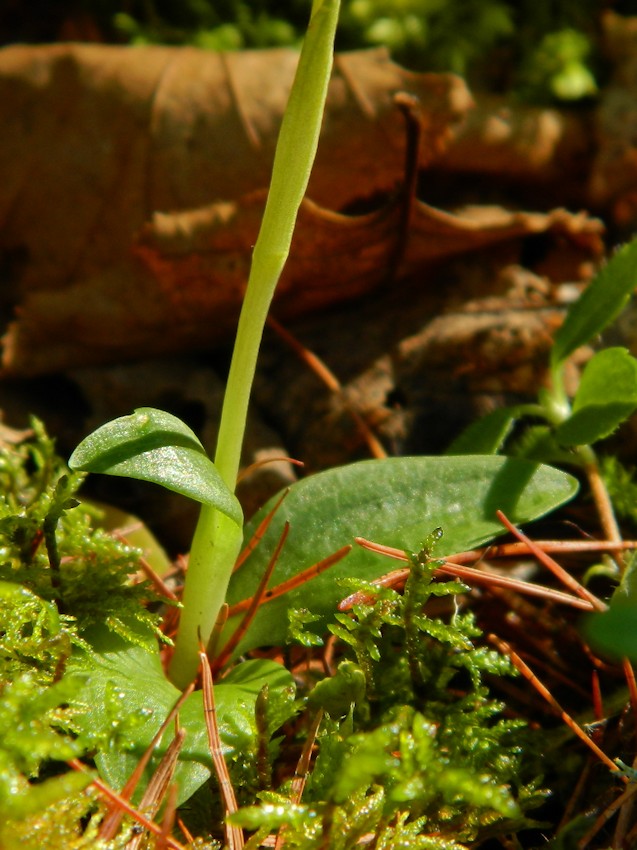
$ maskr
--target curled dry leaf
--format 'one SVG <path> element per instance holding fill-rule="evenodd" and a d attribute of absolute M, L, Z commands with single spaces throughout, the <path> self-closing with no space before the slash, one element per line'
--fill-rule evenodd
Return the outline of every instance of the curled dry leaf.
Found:
<path fill-rule="evenodd" d="M 219 54 L 172 48 L 131 49 L 88 45 L 59 45 L 52 47 L 13 47 L 0 51 L 0 112 L 5 130 L 0 143 L 0 251 L 12 272 L 2 300 L 16 311 L 4 338 L 2 365 L 5 374 L 28 375 L 217 345 L 232 337 L 263 208 L 276 136 L 298 55 L 288 50 Z M 600 224 L 561 210 L 548 214 L 510 213 L 500 208 L 468 209 L 457 215 L 437 210 L 391 190 L 400 183 L 405 157 L 405 124 L 393 100 L 406 87 L 417 99 L 421 138 L 417 164 L 428 166 L 453 126 L 472 104 L 464 82 L 451 75 L 412 74 L 391 63 L 383 50 L 337 56 L 316 167 L 299 218 L 290 260 L 277 295 L 277 314 L 282 320 L 367 293 L 387 279 L 409 275 L 443 258 L 543 231 L 576 245 L 587 258 L 598 251 Z M 389 199 L 380 208 L 362 215 L 346 215 L 336 209 L 381 192 Z"/>
<path fill-rule="evenodd" d="M 140 228 L 157 212 L 171 215 L 222 201 L 217 216 L 231 216 L 227 231 L 230 244 L 217 263 L 232 274 L 228 285 L 224 273 L 206 285 L 223 289 L 211 302 L 237 304 L 236 277 L 242 284 L 261 204 L 246 200 L 237 213 L 236 200 L 268 185 L 275 142 L 297 60 L 297 52 L 286 50 L 218 54 L 187 48 L 128 48 L 65 44 L 46 47 L 10 47 L 0 51 L 0 114 L 3 130 L 0 146 L 0 250 L 11 277 L 2 299 L 5 307 L 18 304 L 17 319 L 5 339 L 4 368 L 13 373 L 37 373 L 89 362 L 107 362 L 180 346 L 169 341 L 174 330 L 173 300 L 182 300 L 189 282 L 180 280 L 168 301 L 155 271 L 131 252 Z M 451 75 L 412 74 L 390 62 L 384 50 L 338 56 L 329 94 L 321 146 L 309 193 L 317 202 L 337 207 L 395 185 L 403 168 L 404 128 L 392 98 L 406 87 L 422 102 L 423 137 L 421 159 L 428 159 L 440 146 L 451 123 L 462 117 L 472 102 L 463 81 Z M 208 314 L 207 344 L 217 342 L 231 325 L 227 310 Z M 201 311 L 200 299 L 194 298 L 193 311 Z"/>
<path fill-rule="evenodd" d="M 277 315 L 288 318 L 365 294 L 391 277 L 408 275 L 427 265 L 455 255 L 526 236 L 549 232 L 557 239 L 577 245 L 584 256 L 594 256 L 601 251 L 600 222 L 559 209 L 548 214 L 507 211 L 499 207 L 472 207 L 454 215 L 419 202 L 413 203 L 405 248 L 397 258 L 402 232 L 405 201 L 399 196 L 379 210 L 365 215 L 350 216 L 330 211 L 306 199 L 302 205 L 289 261 L 276 294 Z M 220 324 L 241 302 L 250 249 L 254 243 L 265 198 L 265 193 L 241 199 L 233 205 L 223 204 L 171 216 L 157 214 L 143 230 L 135 252 L 153 278 L 153 286 L 174 319 L 173 341 L 181 340 L 179 347 L 193 344 L 206 345 L 210 315 Z"/>

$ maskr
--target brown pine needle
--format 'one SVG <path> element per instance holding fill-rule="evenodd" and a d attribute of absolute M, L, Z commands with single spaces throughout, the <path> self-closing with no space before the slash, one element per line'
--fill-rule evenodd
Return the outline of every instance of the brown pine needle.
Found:
<path fill-rule="evenodd" d="M 593 825 L 583 837 L 579 841 L 577 845 L 578 850 L 584 850 L 595 836 L 605 825 L 610 819 L 626 802 L 632 798 L 637 791 L 637 783 L 633 783 L 627 788 L 600 814 Z"/>
<path fill-rule="evenodd" d="M 271 589 L 266 591 L 261 600 L 261 604 L 269 602 L 302 585 L 311 579 L 316 577 L 326 570 L 340 561 L 351 551 L 352 545 L 348 544 L 324 559 Z M 232 617 L 248 609 L 252 605 L 253 596 L 230 607 L 229 616 Z"/>
<path fill-rule="evenodd" d="M 310 763 L 312 752 L 324 713 L 323 709 L 319 709 L 308 730 L 307 736 L 291 784 L 291 799 L 293 803 L 300 804 L 303 793 L 309 772 Z"/>
<path fill-rule="evenodd" d="M 311 757 L 313 748 L 324 713 L 322 708 L 317 713 L 312 722 L 308 731 L 304 744 L 291 784 L 291 792 L 290 799 L 292 804 L 299 805 L 301 800 L 309 772 Z M 285 826 L 281 826 L 277 835 L 274 850 L 281 850 L 285 842 Z"/>
<path fill-rule="evenodd" d="M 274 457 L 268 457 L 258 461 L 253 462 L 240 472 L 237 478 L 237 484 L 256 470 L 268 464 L 280 462 L 285 462 L 302 468 L 305 464 L 300 460 L 285 456 L 278 456 Z"/>
<path fill-rule="evenodd" d="M 224 628 L 227 622 L 229 613 L 229 606 L 225 601 L 221 607 L 212 631 L 206 648 L 207 654 L 209 659 L 213 659 L 217 654 L 217 648 Z"/>
<path fill-rule="evenodd" d="M 257 546 L 262 539 L 274 516 L 280 507 L 283 501 L 286 497 L 289 491 L 285 490 L 273 507 L 259 524 L 257 528 L 246 546 L 239 555 L 235 564 L 233 572 L 235 572 L 240 568 Z"/>
<path fill-rule="evenodd" d="M 243 617 L 235 630 L 213 662 L 213 675 L 227 663 L 242 638 L 245 634 L 254 618 L 259 607 L 262 603 L 267 590 L 267 586 L 286 540 L 291 526 L 286 521 L 282 533 L 258 586 L 255 594 L 251 599 Z M 230 608 L 227 613 L 230 615 Z"/>
<path fill-rule="evenodd" d="M 144 557 L 140 555 L 139 559 L 140 569 L 149 580 L 155 589 L 157 593 L 172 601 L 177 601 L 178 597 L 168 586 L 161 577 Z M 113 537 L 126 545 L 130 545 L 125 535 L 119 531 L 115 530 L 110 533 Z"/>
<path fill-rule="evenodd" d="M 168 726 L 176 716 L 181 707 L 187 698 L 194 690 L 194 682 L 181 694 L 155 734 L 147 748 L 140 759 L 133 772 L 120 792 L 119 797 L 129 802 L 151 758 L 155 748 L 161 739 Z M 106 841 L 114 839 L 121 823 L 124 813 L 119 806 L 115 806 L 111 812 L 105 817 L 100 827 L 99 838 Z"/>
<path fill-rule="evenodd" d="M 105 797 L 112 803 L 130 816 L 148 831 L 157 836 L 162 836 L 162 828 L 157 824 L 150 820 L 130 804 L 130 802 L 122 797 L 97 777 L 92 775 L 92 771 L 77 759 L 67 761 L 67 765 L 80 772 L 91 774 L 91 784 Z M 169 837 L 164 838 L 166 845 L 171 850 L 186 850 L 183 846 L 173 838 Z"/>
<path fill-rule="evenodd" d="M 177 822 L 181 831 L 190 845 L 195 843 L 195 838 L 190 832 L 181 818 L 177 816 Z"/>
<path fill-rule="evenodd" d="M 498 648 L 500 652 L 507 655 L 518 670 L 556 712 L 576 736 L 615 774 L 626 783 L 630 780 L 619 771 L 617 766 L 588 735 L 574 719 L 566 712 L 549 691 L 517 653 L 509 645 L 494 634 L 490 634 L 487 639 Z"/>
<path fill-rule="evenodd" d="M 596 611 L 607 611 L 607 606 L 572 576 L 553 559 L 541 549 L 529 538 L 508 520 L 502 511 L 496 511 L 496 515 L 500 521 L 512 534 L 529 547 L 529 551 L 545 566 L 550 570 L 557 579 L 582 599 L 587 600 Z"/>
<path fill-rule="evenodd" d="M 186 730 L 180 728 L 171 742 L 146 788 L 139 804 L 139 809 L 147 815 L 155 816 L 168 789 L 176 768 L 178 758 L 186 736 Z M 143 834 L 135 837 L 128 843 L 126 850 L 138 850 L 142 845 L 144 838 Z M 166 832 L 166 812 L 162 821 L 162 832 L 164 841 L 170 831 L 174 817 L 174 808 L 170 828 Z"/>
<path fill-rule="evenodd" d="M 388 457 L 386 451 L 367 423 L 354 407 L 349 402 L 338 379 L 325 363 L 314 353 L 308 349 L 276 320 L 270 315 L 267 322 L 276 332 L 293 350 L 299 357 L 332 393 L 340 395 L 344 402 L 348 413 L 355 423 L 361 436 L 369 448 L 371 456 L 379 459 Z"/>
<path fill-rule="evenodd" d="M 637 724 L 637 683 L 635 677 L 634 669 L 630 660 L 625 657 L 622 661 L 622 668 L 628 687 L 631 707 L 636 724 Z"/>
<path fill-rule="evenodd" d="M 595 462 L 586 464 L 585 470 L 588 480 L 589 485 L 605 535 L 610 539 L 616 541 L 621 541 L 621 533 L 614 512 L 611 500 L 605 483 L 602 478 L 598 464 Z"/>
<path fill-rule="evenodd" d="M 238 810 L 236 798 L 223 753 L 218 727 L 214 694 L 213 679 L 208 659 L 204 648 L 200 647 L 199 655 L 202 667 L 201 673 L 202 677 L 204 710 L 210 751 L 218 780 L 226 817 Z M 238 827 L 232 826 L 225 819 L 224 824 L 226 835 L 226 840 L 229 850 L 241 850 L 244 845 L 243 831 Z"/>
<path fill-rule="evenodd" d="M 614 552 L 637 549 L 637 541 L 630 541 L 596 540 L 591 539 L 587 540 L 542 540 L 534 541 L 534 545 L 546 553 L 561 554 L 559 553 L 574 554 L 593 552 Z M 492 545 L 482 550 L 474 550 L 454 555 L 454 560 L 458 561 L 469 557 L 474 558 L 479 554 L 484 555 L 488 554 L 490 558 L 505 558 L 531 554 L 526 542 L 518 542 Z"/>
<path fill-rule="evenodd" d="M 163 850 L 163 848 L 168 846 L 167 842 L 174 825 L 176 817 L 178 793 L 178 785 L 174 782 L 168 790 L 167 799 L 163 818 L 162 819 L 162 834 L 158 839 L 156 846 L 156 850 Z"/>
<path fill-rule="evenodd" d="M 560 591 L 509 577 L 466 566 L 446 560 L 436 566 L 435 575 L 450 575 L 472 584 L 501 587 L 524 594 L 543 598 L 558 603 L 588 611 L 594 610 L 590 602 Z M 354 540 L 364 548 L 408 563 L 408 556 L 404 551 L 374 543 L 359 537 Z M 409 568 L 395 571 L 371 583 L 382 586 L 393 586 L 405 580 L 409 572 Z M 347 597 L 339 603 L 339 610 L 346 610 L 364 599 L 365 595 L 364 590 Z"/>

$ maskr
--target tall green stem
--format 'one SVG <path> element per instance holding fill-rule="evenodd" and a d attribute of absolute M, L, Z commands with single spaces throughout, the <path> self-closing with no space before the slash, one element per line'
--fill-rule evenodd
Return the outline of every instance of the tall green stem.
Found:
<path fill-rule="evenodd" d="M 327 89 L 332 65 L 334 36 L 338 18 L 339 0 L 313 0 L 311 17 L 277 144 L 269 193 L 258 238 L 254 249 L 249 280 L 239 322 L 222 411 L 215 461 L 217 468 L 228 487 L 234 491 L 239 467 L 249 401 L 263 329 L 274 292 L 288 255 L 298 211 L 307 186 L 318 143 Z M 180 687 L 187 685 L 195 675 L 198 664 L 198 645 L 200 640 L 206 644 L 223 603 L 234 563 L 242 542 L 242 528 L 214 509 L 203 507 L 192 543 L 179 632 L 170 672 L 172 680 Z"/>

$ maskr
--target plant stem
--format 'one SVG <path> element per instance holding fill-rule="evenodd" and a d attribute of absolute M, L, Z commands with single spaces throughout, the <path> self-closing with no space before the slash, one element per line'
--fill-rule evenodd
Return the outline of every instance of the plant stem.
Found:
<path fill-rule="evenodd" d="M 198 655 L 200 643 L 206 646 L 224 600 L 233 565 L 240 550 L 243 536 L 241 527 L 212 507 L 202 506 L 192 543 L 182 601 L 183 605 L 176 644 L 170 667 L 170 678 L 177 687 L 186 688 L 195 677 L 198 667 Z"/>
<path fill-rule="evenodd" d="M 239 467 L 249 401 L 263 330 L 274 292 L 288 255 L 298 211 L 308 183 L 317 147 L 333 57 L 333 45 L 340 0 L 313 0 L 311 17 L 277 144 L 270 187 L 259 235 L 254 249 L 250 274 L 240 317 L 222 410 L 215 461 L 218 470 L 229 489 L 234 490 Z M 204 507 L 201 511 L 191 548 L 180 626 L 170 670 L 171 680 L 183 688 L 195 677 L 199 662 L 198 649 L 200 641 L 206 645 L 224 599 L 234 563 L 242 543 L 242 528 L 213 509 Z"/>
<path fill-rule="evenodd" d="M 333 41 L 338 14 L 339 0 L 314 0 L 310 22 L 277 144 L 270 187 L 260 230 L 254 250 L 248 284 L 239 322 L 220 423 L 215 462 L 220 473 L 230 488 L 234 489 L 239 466 L 248 405 L 261 339 L 271 300 L 288 255 L 298 211 L 307 187 L 318 144 L 324 106 L 332 63 Z"/>

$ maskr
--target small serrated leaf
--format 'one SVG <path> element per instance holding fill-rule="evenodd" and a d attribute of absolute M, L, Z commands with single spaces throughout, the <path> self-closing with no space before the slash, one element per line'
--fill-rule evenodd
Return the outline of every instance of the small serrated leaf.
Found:
<path fill-rule="evenodd" d="M 241 526 L 243 519 L 239 502 L 224 482 L 212 461 L 208 458 L 202 445 L 192 430 L 178 418 L 166 412 L 152 408 L 140 408 L 130 415 L 121 417 L 105 424 L 84 439 L 69 458 L 69 465 L 72 469 L 133 478 L 152 482 L 215 508 Z"/>
<path fill-rule="evenodd" d="M 630 416 L 637 407 L 637 362 L 625 348 L 615 347 L 598 352 L 588 363 L 582 375 L 581 382 L 574 400 L 572 415 L 557 427 L 555 435 L 559 444 L 565 446 L 587 445 L 609 436 L 618 426 Z"/>
<path fill-rule="evenodd" d="M 551 367 L 554 372 L 578 347 L 586 344 L 616 318 L 625 306 L 637 284 L 637 238 L 616 252 L 606 265 L 601 268 L 588 287 L 570 310 L 563 324 L 556 334 L 551 355 Z"/>

